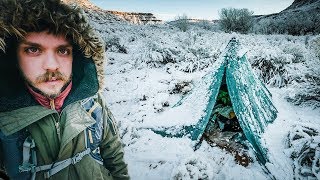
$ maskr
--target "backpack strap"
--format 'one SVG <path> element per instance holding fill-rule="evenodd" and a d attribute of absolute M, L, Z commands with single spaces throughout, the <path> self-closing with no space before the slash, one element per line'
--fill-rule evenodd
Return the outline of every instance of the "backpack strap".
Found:
<path fill-rule="evenodd" d="M 81 102 L 83 108 L 84 108 L 88 115 L 92 117 L 95 121 L 96 122 L 85 130 L 85 140 L 86 148 L 90 148 L 91 150 L 91 154 L 90 152 L 91 157 L 95 159 L 98 163 L 102 165 L 103 164 L 103 160 L 100 153 L 100 148 L 99 146 L 102 140 L 103 136 L 104 125 L 103 114 L 103 109 L 99 101 L 98 102 L 98 97 L 97 95 L 86 99 Z"/>
<path fill-rule="evenodd" d="M 90 154 L 91 150 L 90 148 L 87 148 L 83 151 L 78 153 L 74 156 L 65 160 L 46 165 L 38 166 L 36 166 L 37 162 L 35 150 L 35 144 L 33 139 L 32 139 L 31 136 L 27 137 L 23 145 L 23 161 L 22 165 L 19 166 L 19 171 L 22 172 L 29 172 L 33 173 L 31 179 L 34 180 L 37 172 L 44 171 L 44 176 L 45 178 L 49 178 L 60 171 L 72 164 L 74 165 L 82 160 L 82 158 L 86 155 Z M 30 156 L 32 160 L 32 163 L 30 163 Z"/>
<path fill-rule="evenodd" d="M 92 149 L 88 148 L 83 151 L 78 153 L 74 156 L 70 158 L 51 164 L 47 165 L 39 166 L 35 168 L 35 173 L 41 171 L 46 171 L 44 174 L 45 179 L 46 178 L 49 178 L 55 174 L 59 172 L 72 164 L 73 165 L 81 161 L 84 156 L 90 154 L 91 150 Z"/>
<path fill-rule="evenodd" d="M 25 140 L 23 144 L 23 151 L 22 149 L 23 155 L 23 159 L 22 163 L 19 167 L 19 171 L 22 172 L 32 172 L 32 174 L 31 179 L 34 180 L 35 178 L 35 170 L 37 163 L 36 153 L 35 148 L 35 143 L 31 136 L 28 136 Z M 30 157 L 31 159 L 31 164 L 30 161 Z"/>

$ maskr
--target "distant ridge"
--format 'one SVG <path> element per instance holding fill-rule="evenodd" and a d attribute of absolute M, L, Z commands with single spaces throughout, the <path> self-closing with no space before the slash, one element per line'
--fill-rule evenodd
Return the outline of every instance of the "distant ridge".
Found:
<path fill-rule="evenodd" d="M 123 21 L 128 22 L 134 24 L 155 24 L 162 23 L 162 20 L 157 19 L 152 13 L 148 13 L 128 12 L 122 12 L 110 10 L 105 10 L 97 6 L 90 2 L 90 0 L 61 0 L 64 2 L 68 4 L 70 4 L 74 3 L 78 5 L 83 8 L 85 12 L 90 14 L 91 17 L 95 17 L 98 20 L 106 21 L 111 22 Z"/>
<path fill-rule="evenodd" d="M 284 11 L 292 9 L 294 9 L 307 6 L 310 5 L 312 6 L 317 4 L 318 6 L 320 1 L 318 0 L 295 0 L 289 7 L 284 10 Z M 319 6 L 316 7 L 320 8 Z"/>
<path fill-rule="evenodd" d="M 157 19 L 152 13 L 144 13 L 130 12 L 126 12 L 112 11 L 108 10 L 107 12 L 108 12 L 117 16 L 118 17 L 123 19 L 129 22 L 136 24 L 155 24 L 162 23 L 162 20 Z"/>

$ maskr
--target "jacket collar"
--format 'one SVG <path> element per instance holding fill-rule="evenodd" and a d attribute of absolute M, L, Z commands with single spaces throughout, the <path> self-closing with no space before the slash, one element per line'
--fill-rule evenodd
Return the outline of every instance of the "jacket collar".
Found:
<path fill-rule="evenodd" d="M 28 85 L 27 86 L 28 89 L 31 94 L 39 104 L 49 109 L 54 109 L 58 111 L 59 112 L 61 112 L 64 101 L 66 97 L 67 97 L 71 90 L 72 84 L 72 82 L 69 82 L 69 83 L 65 88 L 60 94 L 59 96 L 53 99 L 48 98 L 32 89 L 33 88 Z"/>

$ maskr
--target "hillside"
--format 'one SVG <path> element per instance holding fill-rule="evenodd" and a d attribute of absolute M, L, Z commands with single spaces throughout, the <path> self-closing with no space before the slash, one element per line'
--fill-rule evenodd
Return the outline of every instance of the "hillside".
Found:
<path fill-rule="evenodd" d="M 291 5 L 282 11 L 278 13 L 268 15 L 260 16 L 255 17 L 255 27 L 253 28 L 256 32 L 260 32 L 268 34 L 272 34 L 277 33 L 283 34 L 284 33 L 293 35 L 316 34 L 320 34 L 320 24 L 319 26 L 320 18 L 320 0 L 295 0 Z"/>
<path fill-rule="evenodd" d="M 285 11 L 294 10 L 298 9 L 311 11 L 316 9 L 320 9 L 320 1 L 318 0 L 295 0 L 289 7 L 282 11 L 282 12 Z"/>

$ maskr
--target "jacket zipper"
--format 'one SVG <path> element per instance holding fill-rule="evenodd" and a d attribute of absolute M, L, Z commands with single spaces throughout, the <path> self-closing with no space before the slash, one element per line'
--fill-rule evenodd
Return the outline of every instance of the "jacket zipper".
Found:
<path fill-rule="evenodd" d="M 58 117 L 59 117 L 58 119 L 54 118 L 55 123 L 54 121 L 54 123 L 56 128 L 56 132 L 58 137 L 59 142 L 61 142 L 61 134 L 60 121 L 59 123 L 60 118 L 60 114 L 58 112 Z M 55 110 L 55 106 L 54 99 L 50 99 L 50 106 L 52 110 Z"/>
<path fill-rule="evenodd" d="M 60 143 L 61 141 L 61 130 L 60 126 L 61 128 L 60 121 L 62 112 L 66 109 L 66 107 L 62 109 L 60 113 L 58 112 L 57 111 L 58 117 L 58 119 L 57 119 L 53 117 L 55 126 L 56 128 L 56 132 Z M 55 110 L 54 99 L 50 99 L 50 108 L 53 110 Z M 74 102 L 80 102 L 81 100 L 77 101 Z"/>
<path fill-rule="evenodd" d="M 52 110 L 55 110 L 55 106 L 54 99 L 50 99 L 50 106 Z"/>

